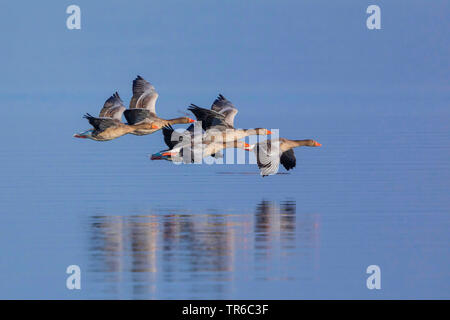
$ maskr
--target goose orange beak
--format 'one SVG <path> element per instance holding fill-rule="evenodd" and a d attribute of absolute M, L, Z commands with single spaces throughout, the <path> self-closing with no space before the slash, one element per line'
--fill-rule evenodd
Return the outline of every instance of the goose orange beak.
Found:
<path fill-rule="evenodd" d="M 269 130 L 267 130 L 267 134 L 269 135 L 273 133 Z"/>
<path fill-rule="evenodd" d="M 153 129 L 159 129 L 159 126 L 152 124 L 151 127 Z"/>
<path fill-rule="evenodd" d="M 165 156 L 163 155 L 168 153 L 164 153 L 158 152 L 159 153 L 152 154 L 150 158 L 152 160 L 170 160 Z"/>
<path fill-rule="evenodd" d="M 244 150 L 249 151 L 251 150 L 252 146 L 250 144 L 244 143 Z"/>
<path fill-rule="evenodd" d="M 194 123 L 195 121 L 196 120 L 190 119 L 189 118 L 189 123 Z"/>
<path fill-rule="evenodd" d="M 315 141 L 314 144 L 315 147 L 319 147 L 323 145 Z"/>
<path fill-rule="evenodd" d="M 161 156 L 176 156 L 176 153 L 166 152 L 161 154 L 163 155 Z"/>

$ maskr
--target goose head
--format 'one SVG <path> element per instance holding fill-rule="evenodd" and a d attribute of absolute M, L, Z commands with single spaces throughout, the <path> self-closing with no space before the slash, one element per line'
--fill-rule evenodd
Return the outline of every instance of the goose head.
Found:
<path fill-rule="evenodd" d="M 172 153 L 167 151 L 168 150 L 164 150 L 159 152 L 158 152 L 151 155 L 150 159 L 153 160 L 163 160 L 172 161 L 172 156 L 176 155 L 176 153 Z"/>
<path fill-rule="evenodd" d="M 76 138 L 88 139 L 92 139 L 92 135 L 94 130 L 92 129 L 79 133 L 75 134 L 72 136 Z"/>
<path fill-rule="evenodd" d="M 306 141 L 308 142 L 307 143 L 306 146 L 313 147 L 318 147 L 322 146 L 322 144 L 314 140 L 310 139 Z"/>
<path fill-rule="evenodd" d="M 269 135 L 273 133 L 269 130 L 264 128 L 256 128 L 255 131 L 257 135 Z"/>

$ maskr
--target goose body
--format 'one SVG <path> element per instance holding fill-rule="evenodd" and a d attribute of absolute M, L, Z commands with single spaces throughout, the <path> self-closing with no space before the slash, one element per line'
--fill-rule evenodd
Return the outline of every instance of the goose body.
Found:
<path fill-rule="evenodd" d="M 176 132 L 170 127 L 165 127 L 163 130 L 164 140 L 169 149 L 168 150 L 164 150 L 152 155 L 151 160 L 167 160 L 172 161 L 175 159 L 188 163 L 205 158 L 209 156 L 218 156 L 223 149 L 230 148 L 239 148 L 248 151 L 253 147 L 243 141 L 221 142 L 217 142 L 202 140 L 202 139 L 197 142 L 192 129 L 186 131 L 182 133 Z"/>
<path fill-rule="evenodd" d="M 272 133 L 268 130 L 263 128 L 249 129 L 236 129 L 234 126 L 234 119 L 239 110 L 227 99 L 223 95 L 219 94 L 219 95 L 212 104 L 211 109 L 202 108 L 193 104 L 187 109 L 195 115 L 197 121 L 201 121 L 203 130 L 205 130 L 205 133 L 203 137 L 203 141 L 212 142 L 230 142 L 238 140 L 251 135 L 267 135 Z"/>
<path fill-rule="evenodd" d="M 124 115 L 127 120 L 128 124 L 134 126 L 134 129 L 131 133 L 135 135 L 147 135 L 159 130 L 166 126 L 176 124 L 191 123 L 195 121 L 187 117 L 182 117 L 166 120 L 157 116 L 155 108 L 158 97 L 159 96 L 153 85 L 140 76 L 137 76 L 133 83 L 132 87 L 133 95 L 128 109 L 124 111 Z"/>
<path fill-rule="evenodd" d="M 121 118 L 125 108 L 119 94 L 116 92 L 105 101 L 103 108 L 102 108 L 98 117 L 94 117 L 88 113 L 84 116 L 94 128 L 81 133 L 75 134 L 74 137 L 78 138 L 91 139 L 97 141 L 107 141 L 112 140 L 129 133 L 133 132 L 134 128 L 121 122 Z"/>
<path fill-rule="evenodd" d="M 254 150 L 257 160 L 257 164 L 263 177 L 269 175 L 273 175 L 278 172 L 280 163 L 288 170 L 293 169 L 296 165 L 296 157 L 293 148 L 304 146 L 311 147 L 319 147 L 321 144 L 311 139 L 301 140 L 291 140 L 284 138 L 278 138 L 280 139 L 267 140 L 256 144 Z"/>
<path fill-rule="evenodd" d="M 197 123 L 201 123 L 202 130 L 200 132 L 204 130 L 200 137 L 195 134 L 194 125 L 192 125 L 180 136 L 176 133 L 178 136 L 173 139 L 174 130 L 170 128 L 163 128 L 164 139 L 169 148 L 169 150 L 152 155 L 153 160 L 160 159 L 164 159 L 168 160 L 174 157 L 183 157 L 188 158 L 187 163 L 192 159 L 197 159 L 204 158 L 208 156 L 217 156 L 220 151 L 228 147 L 240 148 L 246 150 L 250 150 L 250 146 L 246 143 L 238 140 L 247 136 L 255 134 L 262 135 L 272 134 L 269 130 L 263 128 L 251 129 L 234 129 L 234 119 L 238 111 L 230 101 L 226 99 L 223 95 L 219 94 L 212 104 L 211 109 L 202 108 L 193 104 L 187 109 L 195 115 Z M 186 151 L 190 155 L 189 159 L 186 155 Z M 172 141 L 178 142 L 174 145 Z"/>

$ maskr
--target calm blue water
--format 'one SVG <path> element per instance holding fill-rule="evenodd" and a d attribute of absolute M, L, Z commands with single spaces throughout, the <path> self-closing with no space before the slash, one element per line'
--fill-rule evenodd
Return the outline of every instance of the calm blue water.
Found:
<path fill-rule="evenodd" d="M 379 127 L 373 121 L 357 124 L 338 118 L 348 129 L 340 131 L 319 126 L 317 138 L 323 148 L 297 149 L 298 167 L 288 174 L 260 178 L 255 165 L 173 165 L 167 162 L 149 160 L 147 154 L 162 147 L 160 136 L 126 137 L 107 143 L 71 139 L 71 127 L 54 129 L 62 134 L 43 140 L 39 131 L 22 145 L 2 151 L 1 214 L 0 218 L 2 259 L 0 265 L 1 298 L 136 298 L 140 299 L 213 298 L 448 298 L 449 286 L 449 219 L 448 215 L 449 137 L 445 122 L 434 118 L 432 127 L 422 118 L 379 117 Z M 82 290 L 75 292 L 65 289 L 65 268 L 73 263 L 82 268 Z M 378 264 L 382 271 L 382 290 L 375 292 L 365 289 L 366 266 Z M 419 131 L 396 128 L 402 122 L 424 130 Z"/>
<path fill-rule="evenodd" d="M 33 5 L 25 12 L 19 3 L 10 3 L 1 11 L 2 41 L 8 44 L 1 53 L 0 95 L 4 121 L 1 126 L 0 175 L 0 298 L 125 299 L 334 299 L 450 298 L 450 203 L 449 64 L 449 23 L 443 14 L 449 6 L 445 2 L 403 1 L 381 2 L 384 29 L 371 32 L 365 28 L 366 5 L 350 1 L 307 3 L 262 1 L 260 5 L 243 1 L 221 4 L 208 1 L 188 5 L 112 2 L 107 6 L 79 0 L 83 16 L 82 31 L 65 30 L 66 4 Z M 255 165 L 175 165 L 162 161 L 150 161 L 148 155 L 164 148 L 161 133 L 141 137 L 127 136 L 105 143 L 71 138 L 73 133 L 90 128 L 82 117 L 85 112 L 95 113 L 116 89 L 127 103 L 131 96 L 131 81 L 138 73 L 153 82 L 160 94 L 156 110 L 165 118 L 180 116 L 190 103 L 208 106 L 220 91 L 240 109 L 235 126 L 279 128 L 281 136 L 294 139 L 313 138 L 324 145 L 320 148 L 296 148 L 297 168 L 287 174 L 261 178 Z M 66 267 L 79 264 L 82 274 L 82 290 L 66 289 Z M 381 267 L 381 290 L 366 289 L 366 267 L 374 264 Z"/>

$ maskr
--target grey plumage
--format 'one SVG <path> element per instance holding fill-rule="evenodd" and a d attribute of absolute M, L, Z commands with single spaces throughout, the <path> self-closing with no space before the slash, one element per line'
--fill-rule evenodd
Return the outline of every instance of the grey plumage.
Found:
<path fill-rule="evenodd" d="M 230 127 L 234 127 L 234 119 L 237 113 L 238 113 L 238 109 L 227 99 L 221 94 L 220 93 L 213 103 L 211 107 L 211 110 L 213 110 L 223 115 L 224 115 L 224 120 Z"/>
<path fill-rule="evenodd" d="M 124 111 L 124 115 L 129 125 L 134 125 L 144 121 L 149 118 L 152 117 L 152 113 L 147 109 L 133 108 L 135 109 L 128 109 Z"/>
<path fill-rule="evenodd" d="M 215 111 L 204 108 L 198 107 L 197 105 L 191 104 L 188 110 L 192 112 L 196 116 L 197 121 L 201 121 L 202 127 L 205 131 L 209 129 L 214 128 L 218 130 L 225 130 L 230 127 L 225 121 L 225 116 Z"/>
<path fill-rule="evenodd" d="M 263 177 L 268 175 L 272 175 L 277 173 L 279 169 L 280 159 L 280 145 L 278 140 L 266 140 L 257 144 L 254 150 L 256 156 L 257 162 L 260 172 Z"/>
<path fill-rule="evenodd" d="M 133 87 L 132 85 L 133 96 L 130 102 L 130 109 L 138 108 L 147 109 L 152 113 L 156 114 L 155 107 L 156 101 L 158 97 L 158 94 L 155 89 L 154 86 L 140 76 L 138 75 L 134 81 L 133 79 Z"/>
<path fill-rule="evenodd" d="M 82 117 L 87 119 L 92 126 L 94 127 L 95 131 L 103 131 L 110 127 L 118 125 L 117 124 L 117 120 L 115 120 L 111 118 L 100 118 L 94 117 L 88 113 Z"/>
<path fill-rule="evenodd" d="M 116 119 L 120 121 L 123 113 L 126 109 L 117 91 L 113 95 L 106 100 L 99 114 L 99 117 L 110 118 Z"/>

